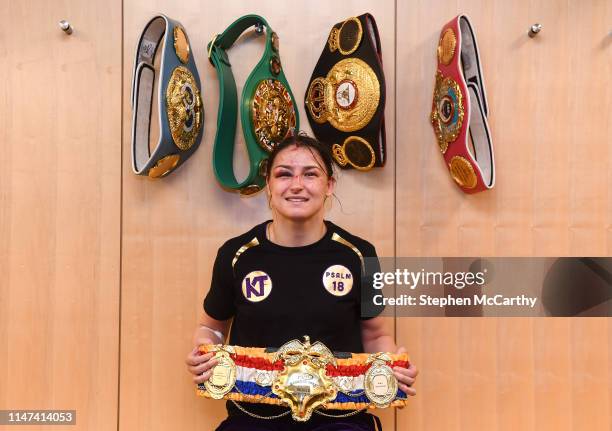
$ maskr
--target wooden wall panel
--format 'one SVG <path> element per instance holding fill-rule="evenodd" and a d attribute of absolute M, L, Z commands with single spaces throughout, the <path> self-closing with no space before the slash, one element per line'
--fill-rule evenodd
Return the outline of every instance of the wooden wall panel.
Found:
<path fill-rule="evenodd" d="M 398 2 L 398 36 L 397 69 L 410 78 L 397 80 L 397 111 L 405 115 L 397 124 L 397 192 L 397 256 L 518 256 L 609 255 L 611 209 L 610 144 L 611 102 L 609 37 L 610 6 L 606 1 L 576 2 L 490 2 L 476 1 Z M 397 339 L 408 347 L 421 371 L 417 389 L 422 397 L 415 399 L 416 409 L 398 412 L 398 429 L 588 429 L 609 430 L 611 394 L 609 359 L 609 319 L 420 319 L 397 319 Z M 478 37 L 490 107 L 490 122 L 496 154 L 497 182 L 495 190 L 473 196 L 464 195 L 451 181 L 442 161 L 428 117 L 430 109 L 436 63 L 435 51 L 441 26 L 459 12 L 470 15 Z M 534 39 L 527 38 L 526 31 L 535 22 L 543 23 L 543 32 Z M 439 405 L 443 414 L 432 414 Z"/>
<path fill-rule="evenodd" d="M 398 69 L 411 79 L 398 80 L 398 110 L 406 116 L 398 125 L 398 179 L 398 246 L 411 254 L 444 255 L 488 254 L 521 255 L 578 253 L 604 255 L 609 251 L 608 233 L 611 214 L 608 198 L 610 186 L 609 161 L 609 135 L 611 115 L 606 107 L 610 104 L 608 30 L 605 23 L 611 12 L 605 2 L 589 2 L 586 8 L 576 2 L 541 1 L 536 4 L 436 1 L 436 7 L 422 7 L 417 3 L 399 3 L 398 16 L 406 24 L 398 28 L 398 39 L 404 41 L 398 49 Z M 436 63 L 434 52 L 440 27 L 458 12 L 468 12 L 474 23 L 481 52 L 488 98 L 491 106 L 490 122 L 496 154 L 497 184 L 492 192 L 466 197 L 450 180 L 438 151 L 432 129 L 428 122 Z M 525 30 L 535 21 L 543 22 L 544 29 L 538 37 L 529 40 Z M 583 53 L 578 62 L 571 53 Z"/>
<path fill-rule="evenodd" d="M 571 334 L 570 356 L 571 360 L 571 381 L 572 425 L 574 429 L 584 428 L 599 429 L 603 430 L 612 425 L 610 403 L 612 399 L 609 392 L 611 374 L 609 369 L 612 358 L 610 354 L 610 336 L 609 323 L 612 319 L 583 319 L 573 322 L 570 328 Z"/>
<path fill-rule="evenodd" d="M 311 73 L 327 39 L 331 25 L 348 17 L 369 11 L 374 14 L 380 27 L 388 85 L 387 101 L 388 167 L 365 175 L 353 172 L 341 172 L 337 194 L 341 204 L 334 202 L 328 218 L 376 244 L 379 255 L 393 255 L 394 107 L 394 2 L 389 0 L 374 3 L 370 1 L 331 2 L 321 1 L 296 3 L 290 6 L 272 1 L 261 1 L 256 5 L 239 1 L 224 2 L 223 6 L 207 3 L 133 0 L 124 3 L 123 184 L 123 215 L 121 389 L 120 429 L 213 428 L 225 415 L 224 403 L 198 399 L 183 362 L 191 346 L 191 338 L 202 309 L 202 301 L 209 287 L 212 265 L 218 248 L 224 241 L 245 231 L 270 217 L 265 194 L 246 199 L 224 191 L 216 184 L 211 165 L 211 154 L 217 120 L 218 84 L 215 72 L 206 58 L 205 46 L 213 36 L 243 14 L 257 13 L 265 17 L 279 35 L 282 62 L 300 109 L 301 129 L 310 131 L 303 105 L 303 99 Z M 202 81 L 204 105 L 206 111 L 204 137 L 200 148 L 186 164 L 166 178 L 156 181 L 134 176 L 130 164 L 130 121 L 129 90 L 135 45 L 140 31 L 150 17 L 160 11 L 182 22 L 188 32 Z M 261 56 L 263 40 L 247 36 L 228 52 L 240 94 L 244 81 Z M 240 130 L 235 161 L 237 171 L 245 174 L 245 153 Z M 393 429 L 393 411 L 383 414 L 387 429 Z M 393 320 L 388 325 L 393 331 Z"/>
<path fill-rule="evenodd" d="M 76 1 L 51 2 L 39 1 L 5 2 L 0 3 L 0 17 L 6 24 L 0 32 L 0 65 L 4 74 L 0 84 L 0 156 L 3 172 L 0 182 L 0 266 L 0 409 L 73 409 L 77 411 L 77 425 L 55 428 L 75 430 L 114 430 L 117 424 L 118 387 L 121 148 L 121 116 L 118 110 L 121 102 L 121 1 L 89 2 L 86 8 Z M 61 18 L 69 20 L 76 30 L 67 37 L 57 26 Z"/>

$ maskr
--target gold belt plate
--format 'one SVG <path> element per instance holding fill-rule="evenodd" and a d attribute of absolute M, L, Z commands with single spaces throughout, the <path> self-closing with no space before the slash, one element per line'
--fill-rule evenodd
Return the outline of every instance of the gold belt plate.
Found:
<path fill-rule="evenodd" d="M 369 400 L 378 408 L 387 408 L 396 396 L 398 388 L 398 384 L 392 369 L 387 363 L 391 363 L 391 358 L 387 355 L 383 353 L 371 355 L 367 362 L 372 364 L 366 373 L 364 381 L 364 391 Z"/>
<path fill-rule="evenodd" d="M 204 383 L 205 387 L 209 394 L 214 399 L 222 399 L 225 395 L 231 391 L 235 384 L 236 380 L 236 366 L 230 355 L 235 353 L 234 349 L 230 346 L 216 346 L 214 350 L 216 350 L 214 357 L 218 362 L 212 370 L 211 378 Z"/>
<path fill-rule="evenodd" d="M 450 143 L 456 140 L 460 133 L 464 118 L 465 113 L 463 103 L 464 96 L 457 82 L 452 77 L 445 77 L 438 71 L 436 75 L 436 81 L 433 98 L 431 121 L 435 131 L 441 151 L 445 153 Z"/>
<path fill-rule="evenodd" d="M 452 28 L 449 28 L 445 30 L 440 39 L 437 50 L 438 59 L 441 63 L 445 65 L 449 65 L 454 57 L 457 44 L 457 40 L 454 32 Z"/>
<path fill-rule="evenodd" d="M 332 149 L 332 154 L 334 158 L 339 165 L 344 167 L 348 164 L 357 170 L 368 171 L 375 165 L 375 153 L 372 147 L 367 140 L 357 136 L 351 136 L 344 140 L 343 145 L 333 144 Z"/>
<path fill-rule="evenodd" d="M 371 121 L 378 107 L 380 100 L 380 83 L 375 73 L 367 63 L 357 58 L 347 58 L 336 63 L 330 70 L 325 78 L 319 77 L 312 81 L 307 92 L 306 104 L 314 121 L 320 124 L 328 122 L 336 129 L 345 132 L 350 132 L 362 129 Z"/>
<path fill-rule="evenodd" d="M 473 166 L 466 158 L 459 156 L 454 156 L 449 163 L 449 170 L 454 181 L 460 186 L 469 189 L 476 187 L 478 180 Z"/>
<path fill-rule="evenodd" d="M 172 154 L 164 157 L 157 161 L 155 165 L 148 171 L 148 176 L 151 178 L 159 178 L 165 176 L 175 168 L 180 160 L 180 155 L 176 154 Z"/>
<path fill-rule="evenodd" d="M 273 79 L 264 79 L 257 86 L 254 93 L 251 104 L 251 117 L 254 133 L 258 144 L 266 151 L 270 152 L 296 127 L 296 114 L 290 93 L 287 89 L 279 80 Z"/>
<path fill-rule="evenodd" d="M 180 149 L 184 151 L 189 150 L 194 144 L 202 125 L 203 117 L 203 110 L 200 92 L 193 75 L 190 70 L 180 65 L 173 71 L 168 84 L 166 92 L 166 101 L 167 115 L 169 126 L 174 143 Z"/>
<path fill-rule="evenodd" d="M 326 373 L 326 366 L 330 363 L 335 365 L 336 361 L 333 354 L 324 344 L 317 342 L 311 345 L 309 337 L 305 336 L 304 344 L 298 340 L 293 340 L 283 345 L 276 354 L 275 361 L 280 360 L 284 361 L 284 366 L 273 383 L 272 390 L 291 410 L 293 419 L 302 422 L 309 420 L 314 410 L 323 405 L 334 400 L 338 391 L 333 380 Z"/>
<path fill-rule="evenodd" d="M 174 39 L 174 46 L 175 52 L 177 56 L 182 63 L 187 64 L 189 59 L 190 52 L 190 48 L 186 34 L 184 30 L 181 26 L 176 26 L 173 31 Z"/>
<path fill-rule="evenodd" d="M 358 17 L 352 17 L 345 20 L 338 31 L 337 42 L 340 53 L 344 55 L 349 55 L 356 51 L 360 44 L 363 33 L 362 25 Z"/>

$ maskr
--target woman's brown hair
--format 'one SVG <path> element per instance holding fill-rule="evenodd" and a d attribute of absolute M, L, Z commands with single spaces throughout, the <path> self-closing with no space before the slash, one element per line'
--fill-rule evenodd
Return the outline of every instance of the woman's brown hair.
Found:
<path fill-rule="evenodd" d="M 328 147 L 319 141 L 303 133 L 299 133 L 286 138 L 277 145 L 270 154 L 267 161 L 266 170 L 266 177 L 269 179 L 274 160 L 281 151 L 290 146 L 305 147 L 312 153 L 316 161 L 317 159 L 314 155 L 313 151 L 316 151 L 322 161 L 324 166 L 320 166 L 330 179 L 334 177 L 333 159 Z"/>

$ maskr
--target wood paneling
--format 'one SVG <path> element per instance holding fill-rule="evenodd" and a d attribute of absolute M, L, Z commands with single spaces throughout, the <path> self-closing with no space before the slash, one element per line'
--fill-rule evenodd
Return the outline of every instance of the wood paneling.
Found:
<path fill-rule="evenodd" d="M 121 1 L 89 2 L 86 8 L 76 1 L 51 2 L 39 1 L 1 2 L 0 17 L 5 24 L 0 32 L 0 66 L 3 72 L 0 82 L 0 131 L 2 175 L 0 182 L 0 265 L 0 409 L 73 409 L 77 411 L 77 425 L 57 428 L 75 430 L 116 430 L 118 399 L 119 295 L 121 162 L 121 116 L 118 109 L 121 102 Z M 76 30 L 68 37 L 57 27 L 60 19 L 68 19 Z"/>

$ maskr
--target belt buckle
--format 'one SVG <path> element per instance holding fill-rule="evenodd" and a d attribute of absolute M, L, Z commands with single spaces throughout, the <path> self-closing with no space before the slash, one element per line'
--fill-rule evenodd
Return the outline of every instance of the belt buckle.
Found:
<path fill-rule="evenodd" d="M 272 392 L 291 408 L 292 416 L 294 420 L 302 422 L 309 420 L 314 410 L 318 407 L 334 400 L 337 394 L 337 388 L 332 379 L 327 376 L 326 368 L 328 364 L 336 365 L 336 361 L 332 352 L 322 342 L 315 342 L 311 346 L 309 336 L 304 336 L 304 343 L 298 340 L 293 340 L 281 346 L 275 357 L 275 362 L 280 359 L 284 365 L 282 370 L 277 376 L 273 383 Z"/>
<path fill-rule="evenodd" d="M 213 55 L 213 51 L 214 51 L 218 60 L 226 65 L 226 66 L 231 67 L 231 63 L 229 62 L 229 58 L 226 53 L 225 49 L 221 49 L 221 47 L 215 44 L 217 39 L 221 35 L 216 34 L 211 41 L 208 46 L 207 55 L 210 63 L 215 66 L 212 59 Z M 217 50 L 220 50 L 220 54 L 221 55 L 217 54 Z"/>
<path fill-rule="evenodd" d="M 219 34 L 216 34 L 211 41 L 209 45 L 208 52 L 208 57 L 210 60 L 211 56 L 212 50 L 215 45 L 215 42 Z"/>

